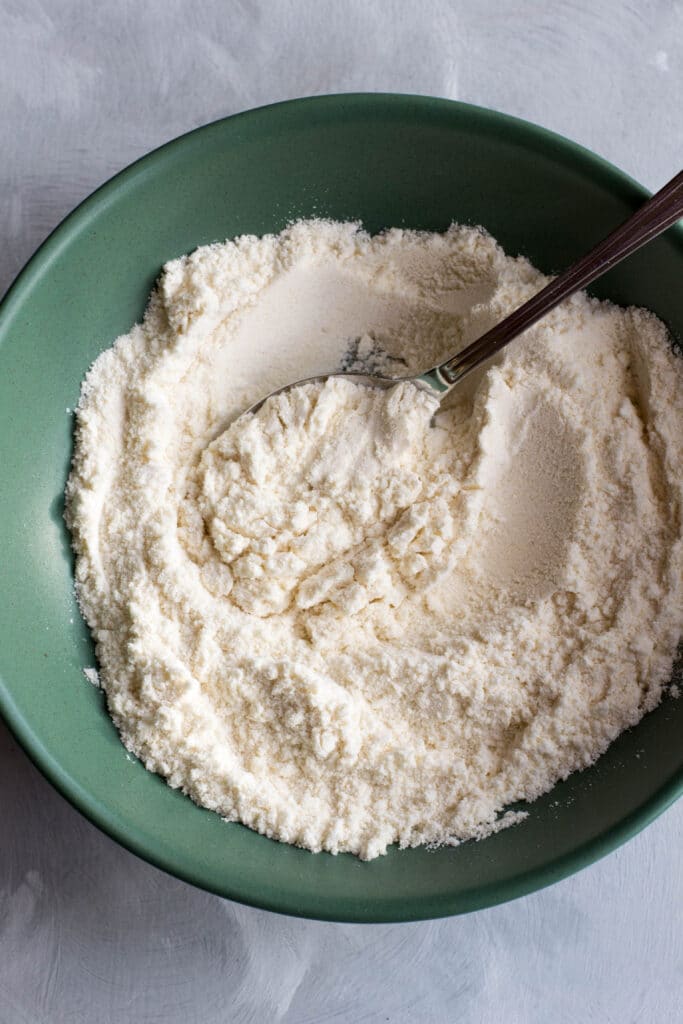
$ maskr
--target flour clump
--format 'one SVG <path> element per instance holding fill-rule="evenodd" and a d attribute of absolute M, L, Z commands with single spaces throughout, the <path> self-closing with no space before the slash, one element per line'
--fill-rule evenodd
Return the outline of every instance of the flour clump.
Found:
<path fill-rule="evenodd" d="M 205 806 L 272 837 L 312 849 L 377 857 L 393 842 L 406 846 L 480 838 L 519 819 L 505 806 L 539 796 L 568 774 L 593 762 L 617 735 L 657 705 L 669 680 L 683 623 L 681 498 L 683 483 L 683 372 L 663 326 L 652 314 L 576 296 L 529 331 L 439 406 L 408 382 L 381 391 L 336 379 L 283 392 L 246 417 L 242 410 L 285 383 L 339 368 L 401 377 L 423 370 L 459 350 L 539 289 L 546 279 L 524 259 L 508 257 L 485 231 L 455 226 L 442 235 L 396 230 L 371 238 L 356 225 L 307 220 L 274 235 L 204 247 L 166 265 L 142 322 L 97 359 L 82 387 L 66 516 L 77 557 L 76 592 L 97 644 L 99 680 L 123 742 L 150 768 Z"/>

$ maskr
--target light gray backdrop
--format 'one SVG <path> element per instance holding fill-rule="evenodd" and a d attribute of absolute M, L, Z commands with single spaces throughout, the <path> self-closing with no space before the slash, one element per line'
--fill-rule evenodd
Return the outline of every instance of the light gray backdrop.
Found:
<path fill-rule="evenodd" d="M 245 908 L 195 890 L 134 858 L 86 822 L 49 787 L 0 724 L 0 1024 L 81 1022 L 85 1024 L 261 1022 L 457 1022 L 532 1024 L 600 1022 L 658 1024 L 680 1020 L 683 985 L 681 942 L 683 800 L 627 846 L 591 868 L 543 892 L 493 910 L 433 923 L 387 926 L 348 926 L 299 921 Z M 457 98 L 521 115 L 575 139 L 611 160 L 654 190 L 683 164 L 683 4 L 670 2 L 487 2 L 468 0 L 317 2 L 189 0 L 0 0 L 0 294 L 48 231 L 94 187 L 146 151 L 193 127 L 247 107 L 306 94 L 351 90 L 419 92 Z"/>

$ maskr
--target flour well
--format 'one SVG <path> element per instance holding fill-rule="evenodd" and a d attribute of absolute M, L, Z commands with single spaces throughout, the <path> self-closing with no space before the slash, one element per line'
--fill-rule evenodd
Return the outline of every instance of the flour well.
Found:
<path fill-rule="evenodd" d="M 429 367 L 468 343 L 543 285 L 545 279 L 524 260 L 509 258 L 483 230 L 454 227 L 442 236 L 394 230 L 371 239 L 355 225 L 311 220 L 270 236 L 206 247 L 165 267 L 142 323 L 100 356 L 86 378 L 77 414 L 76 450 L 67 490 L 67 517 L 76 550 L 78 598 L 96 639 L 100 682 L 126 747 L 198 802 L 273 837 L 315 850 L 350 851 L 371 859 L 391 844 L 451 843 L 488 834 L 518 819 L 503 812 L 508 803 L 533 799 L 599 756 L 616 736 L 657 704 L 669 679 L 683 621 L 682 566 L 683 372 L 662 325 L 653 315 L 576 296 L 527 333 L 440 409 L 409 384 L 382 393 L 339 381 L 298 389 L 267 402 L 254 416 L 237 417 L 264 394 L 291 381 L 340 367 L 403 375 Z"/>

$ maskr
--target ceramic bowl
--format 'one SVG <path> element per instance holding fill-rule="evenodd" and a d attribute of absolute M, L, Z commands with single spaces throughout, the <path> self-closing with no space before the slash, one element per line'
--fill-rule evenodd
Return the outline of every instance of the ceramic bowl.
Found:
<path fill-rule="evenodd" d="M 385 95 L 344 95 L 295 101 L 244 113 L 201 128 L 153 152 L 104 185 L 61 224 L 23 270 L 0 308 L 0 550 L 3 554 L 0 611 L 0 709 L 13 732 L 48 779 L 84 814 L 127 848 L 175 875 L 232 899 L 291 914 L 350 921 L 418 919 L 469 911 L 522 895 L 569 874 L 605 854 L 637 832 L 673 801 L 683 786 L 682 751 L 683 702 L 667 698 L 634 729 L 622 735 L 592 768 L 574 775 L 530 806 L 528 821 L 489 838 L 448 849 L 398 851 L 366 864 L 349 855 L 314 854 L 277 843 L 198 807 L 127 755 L 105 710 L 103 695 L 84 678 L 83 668 L 95 664 L 91 640 L 73 597 L 71 546 L 62 520 L 64 487 L 71 452 L 73 416 L 82 377 L 97 354 L 140 318 L 161 264 L 202 244 L 246 233 L 278 232 L 292 219 L 311 216 L 361 220 L 373 232 L 392 225 L 443 231 L 452 221 L 485 225 L 509 253 L 523 253 L 547 273 L 563 268 L 637 207 L 647 193 L 618 170 L 584 149 L 537 127 L 490 111 L 438 99 Z M 683 229 L 673 229 L 600 282 L 594 294 L 651 308 L 678 334 L 683 334 Z"/>

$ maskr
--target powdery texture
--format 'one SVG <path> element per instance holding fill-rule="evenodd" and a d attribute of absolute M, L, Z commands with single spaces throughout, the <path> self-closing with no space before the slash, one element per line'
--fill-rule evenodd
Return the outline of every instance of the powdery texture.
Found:
<path fill-rule="evenodd" d="M 281 234 L 205 247 L 166 266 L 142 323 L 98 358 L 83 384 L 66 512 L 77 555 L 77 592 L 97 643 L 100 680 L 123 741 L 146 765 L 204 805 L 273 837 L 314 850 L 351 851 L 371 859 L 396 840 L 402 847 L 481 837 L 518 818 L 505 805 L 534 798 L 597 758 L 615 737 L 658 703 L 670 674 L 683 620 L 681 516 L 683 373 L 662 324 L 651 314 L 576 296 L 532 329 L 446 403 L 429 427 L 435 404 L 408 384 L 381 393 L 341 382 L 303 388 L 269 401 L 255 414 L 234 421 L 240 412 L 273 388 L 335 367 L 376 369 L 397 376 L 424 369 L 462 347 L 542 286 L 546 279 L 523 259 L 509 258 L 482 230 L 454 227 L 442 236 L 394 230 L 371 239 L 355 225 L 313 221 L 295 224 Z"/>

